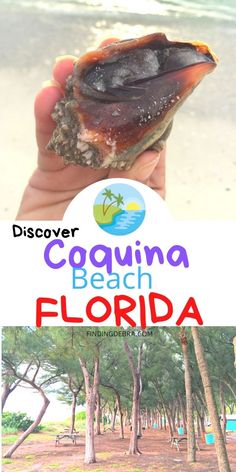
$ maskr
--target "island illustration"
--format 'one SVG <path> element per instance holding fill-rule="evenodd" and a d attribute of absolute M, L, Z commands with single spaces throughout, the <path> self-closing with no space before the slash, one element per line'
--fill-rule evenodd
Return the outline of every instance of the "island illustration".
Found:
<path fill-rule="evenodd" d="M 141 225 L 145 216 L 145 203 L 140 193 L 136 189 L 129 185 L 125 184 L 113 184 L 103 189 L 98 195 L 94 204 L 93 211 L 95 220 L 102 229 L 107 232 L 114 235 L 125 235 L 133 232 Z"/>

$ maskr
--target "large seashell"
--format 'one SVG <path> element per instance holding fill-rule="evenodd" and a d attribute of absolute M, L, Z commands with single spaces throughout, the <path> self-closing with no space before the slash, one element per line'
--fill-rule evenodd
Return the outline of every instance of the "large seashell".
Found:
<path fill-rule="evenodd" d="M 68 78 L 64 98 L 56 104 L 52 117 L 58 123 L 47 148 L 53 150 L 68 163 L 97 168 L 105 167 L 130 168 L 135 159 L 141 152 L 157 143 L 160 149 L 168 135 L 175 112 L 207 73 L 211 72 L 216 66 L 217 58 L 206 44 L 198 42 L 185 42 L 169 41 L 164 34 L 158 33 L 135 39 L 118 42 L 87 53 L 75 62 L 73 75 Z"/>

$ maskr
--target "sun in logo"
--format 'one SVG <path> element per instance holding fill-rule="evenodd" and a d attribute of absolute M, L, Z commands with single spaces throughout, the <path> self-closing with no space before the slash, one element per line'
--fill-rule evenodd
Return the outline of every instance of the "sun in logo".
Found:
<path fill-rule="evenodd" d="M 140 210 L 140 206 L 137 202 L 133 201 L 129 203 L 126 206 L 126 210 L 131 211 L 133 210 L 134 211 Z"/>

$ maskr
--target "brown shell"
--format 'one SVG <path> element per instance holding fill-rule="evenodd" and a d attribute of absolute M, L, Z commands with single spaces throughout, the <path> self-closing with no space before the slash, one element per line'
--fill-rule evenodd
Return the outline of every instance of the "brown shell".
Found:
<path fill-rule="evenodd" d="M 87 53 L 75 62 L 73 75 L 68 78 L 64 98 L 56 104 L 52 117 L 58 123 L 47 147 L 64 158 L 65 162 L 96 168 L 106 167 L 129 168 L 140 153 L 162 139 L 171 123 L 176 111 L 205 75 L 215 68 L 217 59 L 206 44 L 198 42 L 186 42 L 168 41 L 164 34 L 158 33 L 136 39 L 117 42 Z"/>

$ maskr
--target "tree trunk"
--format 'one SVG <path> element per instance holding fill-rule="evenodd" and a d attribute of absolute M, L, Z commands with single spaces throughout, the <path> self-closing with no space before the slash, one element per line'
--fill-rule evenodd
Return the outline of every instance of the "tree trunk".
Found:
<path fill-rule="evenodd" d="M 197 437 L 200 438 L 201 438 L 201 429 L 200 420 L 198 412 L 197 413 Z"/>
<path fill-rule="evenodd" d="M 169 431 L 171 439 L 174 435 L 174 433 L 172 423 L 171 417 L 169 412 L 167 408 L 166 409 L 166 416 L 168 423 Z M 166 428 L 166 419 L 165 421 L 165 430 Z"/>
<path fill-rule="evenodd" d="M 150 410 L 146 409 L 147 421 L 147 429 L 150 429 L 151 427 L 151 414 Z"/>
<path fill-rule="evenodd" d="M 158 388 L 157 387 L 157 392 L 162 403 L 163 412 L 164 420 L 164 429 L 167 430 L 166 420 L 168 421 L 168 425 L 170 436 L 170 438 L 172 438 L 174 434 L 173 429 L 171 417 L 170 410 L 168 406 L 164 403 L 164 398 L 162 393 L 160 389 Z"/>
<path fill-rule="evenodd" d="M 133 378 L 133 390 L 132 413 L 132 429 L 130 438 L 129 451 L 128 453 L 132 455 L 141 454 L 141 453 L 138 447 L 138 428 L 139 406 L 140 401 L 141 379 L 141 368 L 142 354 L 143 352 L 142 343 L 139 349 L 137 368 L 135 366 L 133 355 L 126 340 L 124 343 L 125 350 L 127 354 L 129 363 Z"/>
<path fill-rule="evenodd" d="M 167 430 L 167 422 L 165 409 L 164 408 L 163 417 L 163 424 L 164 430 Z"/>
<path fill-rule="evenodd" d="M 88 464 L 97 462 L 96 461 L 95 451 L 94 438 L 94 417 L 95 407 L 96 395 L 94 394 L 93 387 L 90 387 L 89 391 L 87 392 L 86 393 L 86 431 L 85 448 L 85 452 L 84 463 Z"/>
<path fill-rule="evenodd" d="M 180 394 L 178 394 L 179 401 L 181 410 L 182 419 L 184 431 L 185 435 L 187 431 L 186 417 L 186 413 L 184 405 L 183 400 Z"/>
<path fill-rule="evenodd" d="M 126 410 L 123 417 L 123 424 L 125 428 L 128 424 L 128 413 Z"/>
<path fill-rule="evenodd" d="M 140 386 L 139 382 L 139 378 L 137 377 L 134 382 L 133 388 L 133 392 L 132 413 L 132 428 L 130 440 L 129 450 L 129 454 L 133 455 L 137 454 L 141 454 L 140 453 L 138 446 L 138 428 L 139 402 L 139 390 Z"/>
<path fill-rule="evenodd" d="M 234 366 L 236 369 L 236 335 L 233 339 L 234 353 Z"/>
<path fill-rule="evenodd" d="M 101 399 L 99 391 L 97 394 L 96 409 L 96 432 L 95 430 L 96 435 L 101 435 Z"/>
<path fill-rule="evenodd" d="M 24 441 L 34 430 L 40 423 L 45 413 L 50 402 L 41 388 L 37 387 L 37 389 L 42 397 L 43 399 L 43 405 L 37 417 L 30 427 L 25 431 L 15 443 L 8 450 L 4 455 L 3 457 L 6 458 L 10 458 L 15 451 Z"/>
<path fill-rule="evenodd" d="M 2 389 L 2 399 L 1 397 L 2 403 L 2 412 L 3 412 L 7 399 L 11 392 L 11 389 L 8 383 L 4 383 Z"/>
<path fill-rule="evenodd" d="M 195 392 L 195 408 L 197 413 L 198 427 L 198 437 L 202 437 L 202 440 L 205 441 L 205 411 L 206 407 L 204 398 L 202 398 L 202 394 L 200 395 L 199 396 L 199 392 Z"/>
<path fill-rule="evenodd" d="M 153 410 L 151 410 L 150 417 L 150 428 L 152 428 L 154 423 L 154 417 Z"/>
<path fill-rule="evenodd" d="M 117 409 L 117 404 L 115 404 L 113 411 L 112 422 L 112 424 L 111 429 L 113 433 L 115 430 L 116 419 Z"/>
<path fill-rule="evenodd" d="M 170 409 L 170 417 L 172 425 L 172 428 L 173 432 L 177 432 L 176 428 L 175 419 L 175 413 L 173 413 Z"/>
<path fill-rule="evenodd" d="M 202 434 L 205 434 L 206 431 L 205 426 L 205 411 L 203 406 L 202 406 L 199 416 L 201 428 Z"/>
<path fill-rule="evenodd" d="M 71 435 L 74 432 L 75 428 L 75 420 L 76 406 L 77 398 L 77 394 L 76 392 L 72 392 L 72 404 L 71 419 L 71 423 L 69 431 Z"/>
<path fill-rule="evenodd" d="M 201 428 L 202 433 L 205 434 L 206 431 L 205 426 L 205 418 L 204 416 L 200 416 L 200 420 Z"/>
<path fill-rule="evenodd" d="M 179 406 L 178 404 L 176 418 L 177 424 L 178 429 L 180 426 L 180 411 Z"/>
<path fill-rule="evenodd" d="M 147 430 L 148 428 L 148 412 L 147 408 L 146 408 L 144 416 L 144 421 L 145 421 L 144 425 Z"/>
<path fill-rule="evenodd" d="M 71 418 L 71 422 L 69 430 L 70 434 L 72 434 L 75 430 L 75 419 L 76 409 L 77 399 L 80 392 L 82 388 L 83 384 L 83 382 L 76 388 L 73 382 L 73 378 L 69 376 L 68 382 L 68 386 L 70 391 L 72 395 L 72 399 Z"/>
<path fill-rule="evenodd" d="M 124 439 L 124 431 L 123 414 L 121 404 L 121 400 L 120 395 L 118 391 L 116 391 L 116 399 L 119 413 L 120 417 L 120 438 L 123 439 Z"/>
<path fill-rule="evenodd" d="M 182 329 L 180 333 L 180 339 L 182 348 L 184 363 L 184 376 L 185 382 L 186 400 L 187 422 L 187 461 L 190 463 L 197 461 L 196 460 L 195 435 L 194 426 L 193 405 L 192 387 L 190 367 L 190 363 L 188 351 L 188 343 L 186 334 L 185 329 Z"/>
<path fill-rule="evenodd" d="M 226 443 L 226 421 L 227 423 L 226 414 L 226 408 L 224 390 L 224 385 L 222 381 L 220 381 L 220 394 L 221 410 L 222 418 L 221 422 L 221 426 L 225 443 Z"/>
<path fill-rule="evenodd" d="M 142 417 L 140 413 L 140 409 L 139 407 L 138 422 L 138 438 L 141 438 L 142 436 Z"/>
<path fill-rule="evenodd" d="M 99 382 L 99 358 L 97 357 L 94 361 L 94 373 L 93 384 L 90 379 L 90 375 L 85 362 L 81 357 L 79 360 L 83 374 L 85 383 L 86 399 L 86 425 L 85 448 L 85 452 L 84 463 L 86 464 L 95 463 L 96 461 L 95 449 L 94 438 L 94 418 L 96 398 L 98 390 Z"/>
<path fill-rule="evenodd" d="M 177 408 L 176 402 L 175 400 L 171 406 L 170 411 L 172 421 L 173 429 L 174 432 L 177 432 L 176 424 L 176 420 Z"/>
<path fill-rule="evenodd" d="M 229 462 L 222 432 L 218 415 L 215 401 L 212 390 L 211 382 L 205 357 L 198 329 L 197 327 L 191 327 L 194 343 L 194 347 L 198 365 L 204 389 L 207 406 L 209 413 L 211 422 L 213 427 L 213 431 L 215 435 L 215 445 L 218 463 L 219 468 L 219 472 L 231 472 L 231 470 Z"/>

